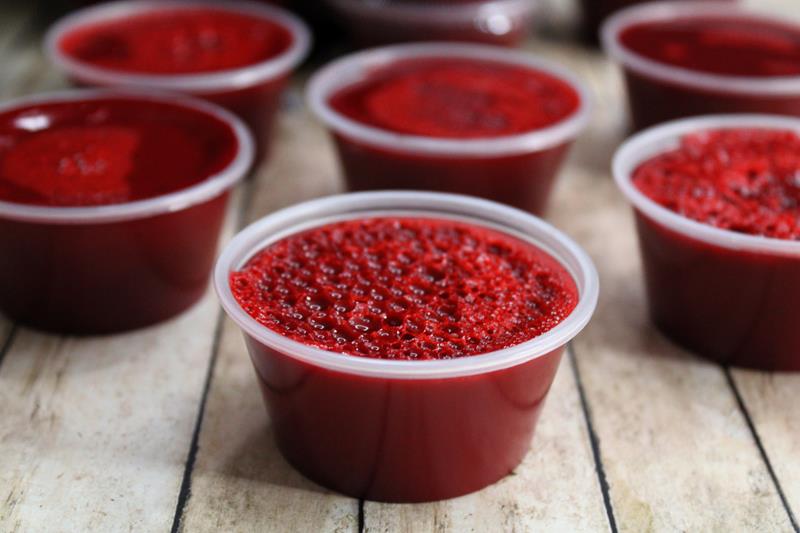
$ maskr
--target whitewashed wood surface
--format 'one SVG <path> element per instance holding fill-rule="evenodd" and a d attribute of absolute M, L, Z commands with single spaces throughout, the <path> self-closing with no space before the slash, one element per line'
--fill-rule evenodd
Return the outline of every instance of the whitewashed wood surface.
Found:
<path fill-rule="evenodd" d="M 631 216 L 608 176 L 609 157 L 624 135 L 625 109 L 617 71 L 599 54 L 565 42 L 535 41 L 527 48 L 575 69 L 590 85 L 596 98 L 593 123 L 580 140 L 562 174 L 549 217 L 582 244 L 594 258 L 601 276 L 602 294 L 595 319 L 570 348 L 549 397 L 529 455 L 513 475 L 484 490 L 455 500 L 417 505 L 393 505 L 359 501 L 324 490 L 293 471 L 277 452 L 244 345 L 236 328 L 221 315 L 211 291 L 196 308 L 165 324 L 125 335 L 84 339 L 47 336 L 0 320 L 0 532 L 99 531 L 352 532 L 733 531 L 799 532 L 794 512 L 800 512 L 800 375 L 762 373 L 728 369 L 701 360 L 672 345 L 648 324 Z M 227 240 L 236 226 L 298 201 L 342 190 L 330 140 L 302 107 L 302 79 L 297 80 L 282 111 L 274 157 L 233 200 L 224 236 Z M 44 64 L 39 47 L 41 17 L 27 4 L 9 1 L 0 7 L 0 99 L 60 87 L 64 82 Z M 794 0 L 771 0 L 781 8 L 800 11 Z"/>

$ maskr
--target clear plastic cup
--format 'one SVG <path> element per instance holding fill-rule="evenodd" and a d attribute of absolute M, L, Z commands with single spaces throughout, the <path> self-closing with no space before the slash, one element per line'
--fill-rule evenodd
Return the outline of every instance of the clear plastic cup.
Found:
<path fill-rule="evenodd" d="M 508 46 L 518 46 L 529 34 L 538 5 L 538 0 L 497 0 L 447 3 L 431 1 L 407 2 L 376 2 L 360 0 L 326 0 L 328 5 L 338 14 L 355 41 L 365 46 L 414 41 L 463 41 Z"/>
<path fill-rule="evenodd" d="M 533 431 L 549 387 L 555 375 L 564 346 L 587 325 L 598 299 L 598 278 L 591 260 L 573 241 L 545 222 L 521 211 L 484 200 L 439 193 L 388 191 L 340 195 L 308 202 L 275 213 L 246 228 L 226 247 L 215 268 L 215 286 L 225 311 L 243 331 L 281 452 L 299 471 L 320 484 L 352 496 L 384 501 L 407 502 L 439 500 L 475 491 L 507 475 L 528 451 Z M 402 361 L 365 358 L 326 351 L 291 340 L 259 324 L 238 305 L 229 288 L 229 274 L 243 266 L 253 255 L 271 243 L 296 232 L 343 219 L 393 215 L 447 218 L 496 229 L 536 244 L 559 261 L 573 277 L 579 290 L 579 304 L 561 324 L 533 340 L 488 354 L 447 360 Z"/>
<path fill-rule="evenodd" d="M 174 316 L 194 304 L 207 288 L 230 189 L 245 176 L 253 160 L 253 141 L 245 125 L 236 117 L 215 105 L 185 97 L 146 92 L 81 90 L 51 93 L 18 99 L 0 105 L 0 113 L 36 104 L 101 100 L 109 97 L 168 103 L 214 117 L 228 125 L 238 145 L 237 154 L 226 168 L 194 185 L 165 195 L 124 203 L 84 207 L 54 207 L 0 201 L 0 253 L 4 273 L 0 279 L 0 310 L 10 319 L 42 330 L 74 334 L 110 333 L 146 326 Z"/>
<path fill-rule="evenodd" d="M 689 219 L 657 204 L 642 193 L 631 181 L 631 175 L 644 161 L 677 147 L 682 135 L 705 130 L 737 128 L 762 128 L 800 131 L 800 119 L 761 115 L 729 115 L 702 117 L 680 120 L 649 129 L 625 142 L 614 157 L 613 170 L 617 184 L 634 209 L 650 312 L 653 321 L 665 334 L 684 347 L 723 364 L 771 370 L 800 370 L 800 331 L 798 327 L 796 307 L 800 297 L 800 242 L 755 236 L 718 228 Z"/>
<path fill-rule="evenodd" d="M 678 1 L 648 3 L 623 10 L 606 20 L 602 29 L 602 39 L 605 50 L 623 69 L 627 86 L 629 104 L 634 128 L 638 130 L 669 120 L 698 115 L 728 113 L 761 113 L 800 116 L 800 76 L 750 77 L 712 74 L 670 65 L 649 59 L 627 48 L 620 40 L 621 32 L 638 23 L 713 16 L 725 18 L 741 17 L 787 24 L 787 20 L 777 15 L 770 15 L 746 3 L 725 1 L 707 2 L 692 2 Z"/>
<path fill-rule="evenodd" d="M 329 64 L 314 74 L 308 85 L 307 99 L 312 110 L 333 133 L 348 187 L 352 191 L 397 189 L 430 190 L 473 195 L 507 204 L 538 214 L 543 213 L 562 162 L 572 143 L 588 122 L 591 98 L 583 83 L 569 71 L 542 59 L 518 52 L 481 45 L 445 43 L 423 43 L 383 47 L 352 54 Z M 329 104 L 330 98 L 343 88 L 368 78 L 374 70 L 387 67 L 395 62 L 431 58 L 461 58 L 524 66 L 545 72 L 567 82 L 579 95 L 580 105 L 572 114 L 552 126 L 526 133 L 483 139 L 448 139 L 402 134 L 360 123 L 340 113 Z"/>
<path fill-rule="evenodd" d="M 45 50 L 51 62 L 78 85 L 92 87 L 118 87 L 159 90 L 183 93 L 213 102 L 237 114 L 253 130 L 261 157 L 268 154 L 275 114 L 280 103 L 280 98 L 292 72 L 307 55 L 311 41 L 310 33 L 302 21 L 285 10 L 263 3 L 236 0 L 221 2 L 205 0 L 121 0 L 88 7 L 74 12 L 56 22 L 48 31 L 45 38 Z M 290 47 L 279 55 L 259 63 L 240 68 L 209 73 L 164 75 L 124 72 L 99 67 L 72 57 L 61 48 L 60 43 L 71 32 L 81 28 L 152 12 L 199 9 L 213 8 L 265 19 L 279 24 L 289 30 L 293 38 Z"/>

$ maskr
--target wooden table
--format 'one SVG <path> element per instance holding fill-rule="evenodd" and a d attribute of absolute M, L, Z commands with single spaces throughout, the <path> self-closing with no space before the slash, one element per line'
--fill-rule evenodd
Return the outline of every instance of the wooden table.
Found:
<path fill-rule="evenodd" d="M 678 349 L 649 325 L 631 216 L 608 174 L 610 156 L 623 136 L 625 113 L 617 72 L 600 54 L 559 42 L 532 42 L 528 48 L 571 67 L 590 83 L 596 97 L 594 118 L 563 172 L 549 218 L 586 247 L 599 268 L 603 291 L 594 321 L 570 347 L 551 392 L 530 453 L 513 475 L 482 491 L 458 499 L 422 505 L 390 505 L 356 500 L 326 491 L 301 477 L 277 453 L 242 339 L 233 324 L 224 318 L 211 292 L 191 311 L 162 325 L 128 334 L 98 338 L 55 337 L 0 320 L 0 532 L 84 531 L 371 531 L 493 532 L 498 531 L 799 531 L 795 513 L 800 512 L 800 375 L 769 374 L 720 367 Z M 330 140 L 302 107 L 300 79 L 286 99 L 273 160 L 236 194 L 228 219 L 225 240 L 240 226 L 283 206 L 342 189 Z M 60 87 L 64 82 L 42 62 L 33 11 L 17 1 L 0 13 L 0 99 Z"/>

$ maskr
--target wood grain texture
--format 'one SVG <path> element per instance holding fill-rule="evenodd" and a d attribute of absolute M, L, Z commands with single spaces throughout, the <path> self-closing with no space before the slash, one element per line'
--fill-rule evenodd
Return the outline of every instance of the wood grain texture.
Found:
<path fill-rule="evenodd" d="M 462 497 L 446 501 L 416 505 L 383 504 L 367 502 L 364 506 L 366 531 L 370 533 L 462 532 L 608 531 L 608 524 L 574 378 L 566 354 L 548 397 L 532 443 L 532 450 L 512 475 L 481 491 Z"/>
<path fill-rule="evenodd" d="M 49 70 L 43 62 L 40 43 L 41 35 L 35 29 L 36 12 L 37 4 L 14 2 L 12 6 L 2 6 L 0 13 L 0 58 L 2 62 L 3 70 L 0 76 L 0 99 L 6 99 L 25 94 L 33 89 L 38 89 L 32 81 L 37 76 Z"/>
<path fill-rule="evenodd" d="M 329 492 L 305 479 L 285 462 L 276 448 L 252 367 L 238 327 L 226 319 L 222 334 L 199 440 L 199 450 L 191 481 L 191 495 L 181 522 L 182 531 L 257 531 L 262 532 L 319 531 L 352 532 L 358 530 L 358 501 Z M 281 117 L 273 158 L 263 172 L 259 172 L 252 186 L 247 220 L 252 221 L 278 208 L 313 197 L 336 192 L 339 187 L 335 170 L 336 166 L 328 139 L 302 107 L 299 91 L 295 89 L 287 95 L 286 105 Z"/>
<path fill-rule="evenodd" d="M 786 501 L 794 515 L 796 524 L 800 506 L 800 408 L 798 408 L 798 391 L 800 391 L 800 375 L 787 373 L 767 373 L 745 370 L 732 370 L 732 376 L 750 416 L 753 424 L 785 495 Z"/>

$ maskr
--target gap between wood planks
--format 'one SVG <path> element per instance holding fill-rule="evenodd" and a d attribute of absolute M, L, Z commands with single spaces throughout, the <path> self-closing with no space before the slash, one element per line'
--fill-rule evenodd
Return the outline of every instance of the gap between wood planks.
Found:
<path fill-rule="evenodd" d="M 610 495 L 610 487 L 607 478 L 602 460 L 602 455 L 600 447 L 600 441 L 595 429 L 591 410 L 588 404 L 588 399 L 584 387 L 574 350 L 574 346 L 571 342 L 567 347 L 567 355 L 574 378 L 579 396 L 580 403 L 587 429 L 587 434 L 589 438 L 597 476 L 600 487 L 607 516 L 609 527 L 612 533 L 618 532 L 613 506 Z"/>
<path fill-rule="evenodd" d="M 200 435 L 208 397 L 218 356 L 225 318 L 225 312 L 219 307 L 215 328 L 211 354 L 204 383 L 199 407 L 188 452 L 171 528 L 171 533 L 178 533 L 181 529 L 182 521 L 191 493 L 192 474 L 197 456 Z M 240 230 L 247 220 L 247 215 L 250 209 L 252 196 L 251 191 L 254 187 L 255 179 L 254 175 L 259 169 L 255 168 L 250 171 L 250 176 L 246 177 L 242 186 L 242 197 L 234 226 L 234 235 Z"/>
<path fill-rule="evenodd" d="M 593 416 L 587 398 L 581 376 L 574 345 L 570 344 L 567 349 L 567 355 L 576 383 L 579 395 L 581 407 L 584 415 L 593 456 L 595 461 L 596 471 L 601 490 L 610 528 L 613 533 L 618 532 L 612 501 L 610 495 L 610 488 L 604 468 L 599 438 L 594 428 Z M 753 421 L 746 403 L 737 386 L 729 366 L 720 365 L 739 410 L 751 435 L 770 478 L 775 488 L 792 527 L 795 533 L 800 533 L 800 526 L 774 469 L 771 461 Z"/>
<path fill-rule="evenodd" d="M 800 529 L 796 517 L 786 496 L 782 486 L 777 476 L 758 432 L 753 421 L 749 411 L 734 379 L 729 366 L 721 366 L 728 384 L 736 401 L 738 407 L 753 438 L 761 458 L 776 489 L 781 502 L 787 514 L 792 527 L 795 533 L 800 533 Z"/>

